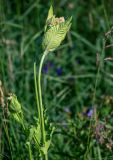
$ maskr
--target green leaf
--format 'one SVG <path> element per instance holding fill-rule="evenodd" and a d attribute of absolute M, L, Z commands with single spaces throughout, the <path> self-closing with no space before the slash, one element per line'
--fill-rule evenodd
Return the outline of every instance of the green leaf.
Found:
<path fill-rule="evenodd" d="M 21 124 L 23 124 L 23 113 L 10 113 L 10 117 L 14 120 Z"/>
<path fill-rule="evenodd" d="M 49 139 L 46 140 L 45 145 L 46 146 L 41 147 L 41 150 L 43 154 L 47 154 L 49 148 L 51 143 L 53 133 L 55 129 L 55 127 L 51 126 L 51 123 L 50 125 L 50 129 L 49 127 L 48 131 L 46 131 L 46 136 L 48 136 L 48 132 L 51 132 L 49 134 Z M 50 131 L 50 130 L 51 130 L 52 131 Z"/>
<path fill-rule="evenodd" d="M 53 17 L 53 6 L 51 5 L 49 10 L 47 20 Z"/>
<path fill-rule="evenodd" d="M 14 119 L 19 123 L 21 123 L 20 118 L 20 117 L 15 113 L 11 115 L 13 119 Z"/>
<path fill-rule="evenodd" d="M 32 141 L 34 139 L 36 143 L 36 146 L 38 142 L 38 146 L 37 146 L 38 148 L 41 143 L 41 133 L 40 126 L 38 121 L 37 119 L 37 123 L 36 126 L 30 126 L 29 130 L 29 134 L 27 142 L 28 141 Z"/>
<path fill-rule="evenodd" d="M 49 20 L 54 16 L 53 13 L 53 6 L 51 4 L 49 11 L 48 10 L 48 15 L 46 20 L 45 31 L 46 31 L 48 23 Z"/>

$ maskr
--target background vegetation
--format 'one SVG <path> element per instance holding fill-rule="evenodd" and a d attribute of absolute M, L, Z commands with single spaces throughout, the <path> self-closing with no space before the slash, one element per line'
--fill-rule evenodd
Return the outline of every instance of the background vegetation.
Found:
<path fill-rule="evenodd" d="M 84 160 L 92 159 L 99 160 L 105 159 L 103 160 L 113 159 L 113 88 L 113 61 L 112 63 L 113 52 L 112 45 L 113 41 L 112 37 L 113 27 L 113 0 L 54 0 L 55 13 L 59 16 L 63 16 L 66 18 L 73 16 L 73 20 L 71 30 L 62 45 L 55 52 L 50 54 L 46 60 L 43 70 L 43 100 L 50 120 L 56 127 L 53 137 L 52 143 L 49 152 L 49 160 Z M 34 124 L 37 113 L 35 98 L 33 72 L 33 64 L 35 59 L 38 65 L 41 56 L 42 50 L 41 44 L 45 22 L 50 4 L 50 1 L 44 0 L 11 0 L 0 0 L 0 79 L 2 83 L 2 88 L 6 97 L 8 93 L 15 93 L 22 105 L 26 119 L 30 124 Z M 8 118 L 7 108 L 3 108 L 0 103 L 0 160 L 28 160 L 28 152 L 25 146 L 25 139 L 21 127 L 16 125 L 16 123 Z M 34 160 L 35 160 L 37 155 L 35 146 L 33 150 Z M 7 124 L 4 128 L 4 122 Z"/>

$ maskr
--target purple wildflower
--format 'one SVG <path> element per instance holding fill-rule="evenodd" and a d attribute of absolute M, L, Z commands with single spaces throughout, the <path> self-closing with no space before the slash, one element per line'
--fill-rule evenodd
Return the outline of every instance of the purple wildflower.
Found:
<path fill-rule="evenodd" d="M 61 76 L 62 74 L 62 68 L 60 67 L 56 69 L 56 72 L 58 76 Z"/>
<path fill-rule="evenodd" d="M 87 117 L 92 117 L 94 111 L 93 108 L 91 108 L 87 110 L 86 113 Z"/>
<path fill-rule="evenodd" d="M 93 108 L 88 108 L 84 113 L 83 111 L 83 115 L 90 118 L 93 116 L 94 110 Z"/>
<path fill-rule="evenodd" d="M 49 69 L 53 67 L 55 65 L 50 61 L 48 61 L 43 67 L 42 72 L 46 74 L 48 73 Z"/>

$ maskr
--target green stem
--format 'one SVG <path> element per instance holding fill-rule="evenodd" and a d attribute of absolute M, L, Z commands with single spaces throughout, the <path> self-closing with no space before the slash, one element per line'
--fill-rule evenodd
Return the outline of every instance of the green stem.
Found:
<path fill-rule="evenodd" d="M 34 78 L 35 88 L 36 100 L 38 112 L 39 123 L 40 121 L 40 107 L 38 94 L 38 90 L 37 81 L 36 68 L 36 63 L 34 63 Z"/>
<path fill-rule="evenodd" d="M 31 147 L 30 143 L 26 144 L 28 145 L 29 157 L 30 160 L 33 160 L 32 154 Z"/>
<path fill-rule="evenodd" d="M 48 155 L 46 153 L 44 156 L 44 160 L 48 160 Z"/>
<path fill-rule="evenodd" d="M 38 76 L 38 88 L 39 96 L 40 110 L 40 122 L 42 137 L 42 144 L 44 147 L 45 143 L 45 139 L 46 141 L 45 136 L 45 130 L 44 117 L 43 110 L 42 97 L 41 82 L 41 74 L 42 68 L 44 61 L 45 58 L 48 52 L 49 51 L 44 51 L 43 55 L 40 62 Z"/>
<path fill-rule="evenodd" d="M 26 126 L 25 126 L 23 118 L 22 119 L 23 115 L 22 117 L 18 114 L 17 114 L 19 119 L 20 119 L 21 124 L 23 128 L 25 135 L 26 133 Z M 32 155 L 31 144 L 29 143 L 27 144 L 28 148 L 29 156 L 29 160 L 33 160 Z"/>
<path fill-rule="evenodd" d="M 42 146 L 45 146 L 46 141 L 45 128 L 44 116 L 43 109 L 42 96 L 41 81 L 41 74 L 44 61 L 45 58 L 48 53 L 48 51 L 44 51 L 44 52 L 41 59 L 39 67 L 38 76 L 38 83 L 37 80 L 36 67 L 36 63 L 34 63 L 34 77 L 35 87 L 36 99 L 38 111 L 38 116 L 40 125 L 41 133 L 41 138 Z M 44 160 L 48 160 L 48 158 L 47 154 L 44 154 Z"/>

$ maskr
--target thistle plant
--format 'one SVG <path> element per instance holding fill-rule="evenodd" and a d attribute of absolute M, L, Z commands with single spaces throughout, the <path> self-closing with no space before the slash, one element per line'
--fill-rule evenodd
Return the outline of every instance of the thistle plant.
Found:
<path fill-rule="evenodd" d="M 34 62 L 34 80 L 35 86 L 36 100 L 38 112 L 37 124 L 35 126 L 31 126 L 26 130 L 29 130 L 29 136 L 27 137 L 27 141 L 26 143 L 28 147 L 29 151 L 29 156 L 30 160 L 34 159 L 32 157 L 31 146 L 30 144 L 32 140 L 33 140 L 39 153 L 40 153 L 40 157 L 45 160 L 48 160 L 48 151 L 51 141 L 52 135 L 54 131 L 54 128 L 51 123 L 48 122 L 48 120 L 45 115 L 44 109 L 42 96 L 41 81 L 41 74 L 44 61 L 45 57 L 47 56 L 49 52 L 53 51 L 58 47 L 59 47 L 61 43 L 64 39 L 67 33 L 71 26 L 71 22 L 72 18 L 70 17 L 69 19 L 65 20 L 64 17 L 56 18 L 53 12 L 53 7 L 51 6 L 49 10 L 45 26 L 44 31 L 44 35 L 42 44 L 43 50 L 43 52 L 39 67 L 38 74 L 37 73 L 36 66 L 36 62 Z M 15 120 L 22 124 L 24 127 L 23 115 L 21 110 L 21 106 L 17 101 L 16 97 L 13 96 L 13 100 L 12 97 L 10 99 L 12 100 L 10 106 L 11 111 L 15 111 L 13 112 L 15 113 L 12 112 L 12 116 L 13 116 Z M 17 107 L 16 111 L 15 108 L 15 107 Z"/>
<path fill-rule="evenodd" d="M 51 6 L 49 10 L 48 15 L 45 26 L 43 42 L 42 41 L 42 46 L 44 51 L 40 62 L 38 74 L 38 81 L 37 83 L 36 68 L 36 63 L 34 63 L 34 70 L 35 88 L 36 96 L 38 111 L 38 115 L 40 127 L 41 133 L 41 142 L 42 146 L 41 149 L 46 160 L 48 159 L 47 156 L 47 152 L 50 144 L 50 140 L 52 139 L 47 140 L 47 132 L 49 132 L 45 130 L 45 126 L 44 113 L 44 109 L 42 99 L 41 82 L 41 74 L 42 68 L 44 61 L 45 57 L 47 56 L 49 52 L 53 51 L 58 47 L 59 47 L 61 43 L 64 39 L 66 35 L 66 34 L 70 28 L 71 24 L 71 19 L 73 18 L 69 18 L 69 19 L 65 21 L 64 17 L 56 18 L 53 12 L 53 7 Z M 52 137 L 52 135 L 54 128 L 51 129 L 50 137 Z"/>

